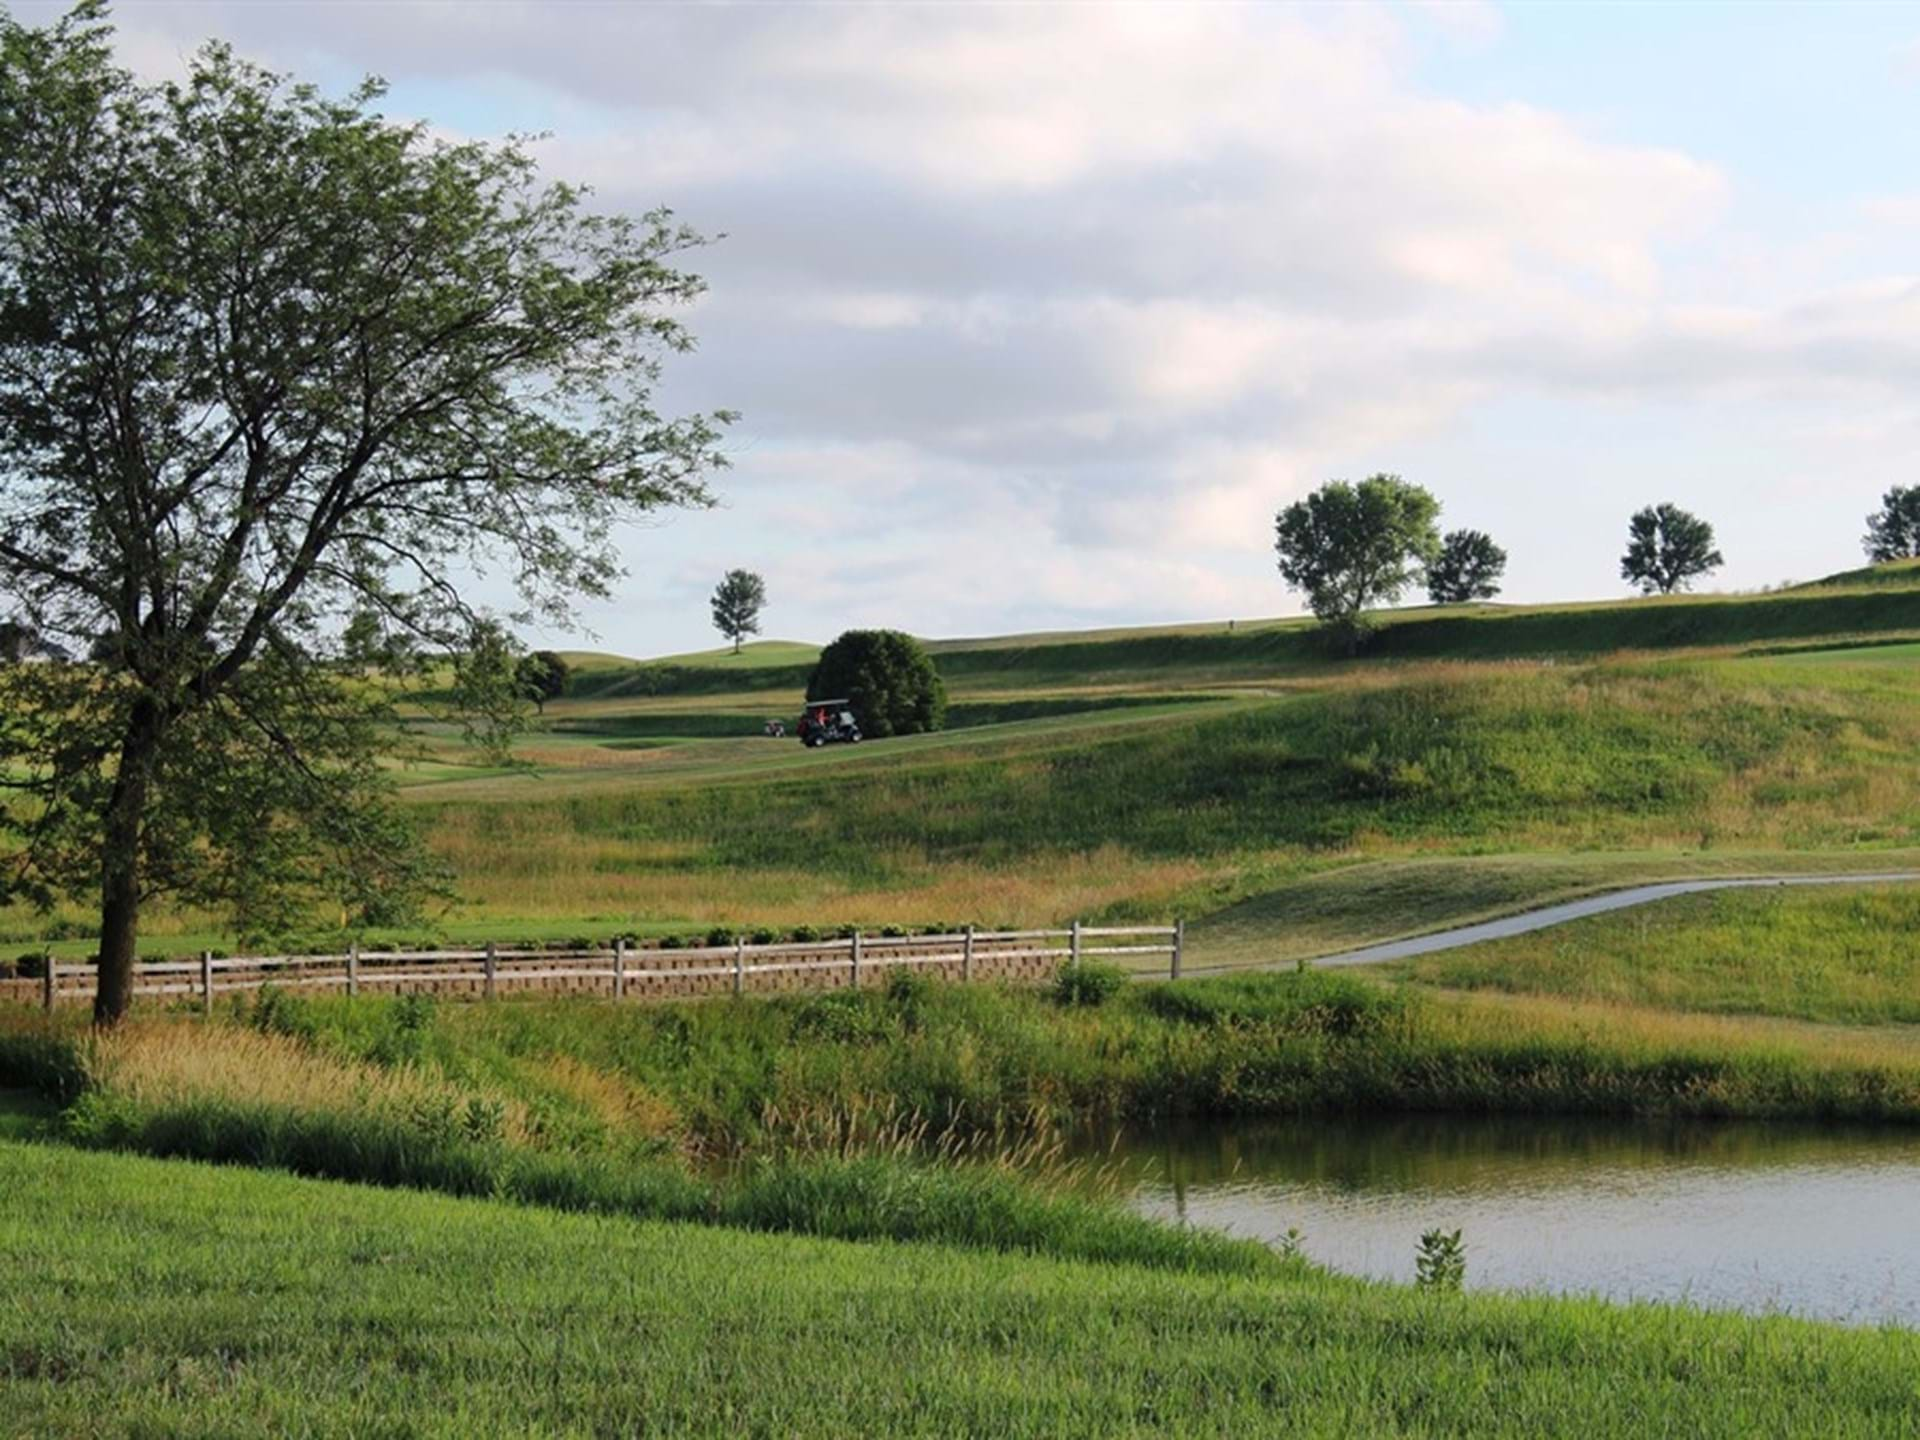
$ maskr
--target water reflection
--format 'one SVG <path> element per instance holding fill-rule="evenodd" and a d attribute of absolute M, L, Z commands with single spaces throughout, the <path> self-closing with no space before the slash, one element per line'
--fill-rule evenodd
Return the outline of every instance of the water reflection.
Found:
<path fill-rule="evenodd" d="M 1410 1280 L 1418 1235 L 1434 1225 L 1465 1230 L 1470 1287 L 1545 1289 L 1799 1314 L 1846 1321 L 1920 1324 L 1920 1136 L 1900 1131 L 1766 1124 L 1420 1116 L 1181 1125 L 1088 1140 L 1088 1148 L 1109 1154 L 1145 1212 L 1271 1240 L 1298 1226 L 1309 1255 L 1339 1270 Z"/>

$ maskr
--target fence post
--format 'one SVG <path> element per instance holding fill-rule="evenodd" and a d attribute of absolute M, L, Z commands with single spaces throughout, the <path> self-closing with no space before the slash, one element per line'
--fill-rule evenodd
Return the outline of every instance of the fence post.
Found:
<path fill-rule="evenodd" d="M 359 946 L 356 941 L 350 944 L 347 959 L 346 988 L 348 997 L 358 996 Z"/>
<path fill-rule="evenodd" d="M 1077 969 L 1081 962 L 1082 941 L 1081 930 L 1081 922 L 1077 919 L 1071 922 L 1070 941 L 1070 965 Z"/>
<path fill-rule="evenodd" d="M 1184 919 L 1176 919 L 1174 926 L 1173 947 L 1171 962 L 1171 978 L 1177 980 L 1181 977 L 1183 957 L 1184 933 Z"/>
<path fill-rule="evenodd" d="M 616 1001 L 623 1000 L 625 992 L 625 971 L 626 943 L 623 936 L 615 939 L 614 972 L 614 997 Z"/>
<path fill-rule="evenodd" d="M 54 1008 L 57 985 L 57 971 L 58 961 L 50 950 L 46 953 L 43 975 L 43 1006 L 50 1014 Z"/>
<path fill-rule="evenodd" d="M 975 926 L 970 924 L 965 927 L 963 957 L 963 982 L 972 982 L 974 972 Z"/>
<path fill-rule="evenodd" d="M 489 1000 L 496 998 L 496 943 L 489 941 L 486 946 L 484 963 L 485 985 L 484 996 Z"/>
<path fill-rule="evenodd" d="M 851 988 L 855 989 L 859 988 L 862 947 L 861 933 L 856 929 L 850 938 L 850 964 Z"/>
<path fill-rule="evenodd" d="M 203 950 L 201 957 L 201 982 L 204 1017 L 210 1019 L 212 1015 L 213 1003 L 213 986 L 212 955 L 210 950 Z"/>
<path fill-rule="evenodd" d="M 733 993 L 737 998 L 744 993 L 745 958 L 745 943 L 744 936 L 736 935 L 733 982 Z"/>

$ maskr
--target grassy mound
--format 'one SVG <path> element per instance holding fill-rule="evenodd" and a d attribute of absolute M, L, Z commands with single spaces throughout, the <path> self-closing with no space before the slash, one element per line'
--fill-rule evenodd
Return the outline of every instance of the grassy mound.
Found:
<path fill-rule="evenodd" d="M 12 1283 L 0 1298 L 0 1365 L 10 1429 L 23 1434 L 659 1434 L 1098 1435 L 1168 1433 L 1544 1436 L 1873 1436 L 1903 1433 L 1914 1413 L 1920 1342 L 1914 1335 L 1579 1301 L 1423 1294 L 1298 1270 L 1261 1278 L 1204 1277 L 931 1247 L 840 1244 L 585 1216 L 0 1142 L 0 1252 Z"/>

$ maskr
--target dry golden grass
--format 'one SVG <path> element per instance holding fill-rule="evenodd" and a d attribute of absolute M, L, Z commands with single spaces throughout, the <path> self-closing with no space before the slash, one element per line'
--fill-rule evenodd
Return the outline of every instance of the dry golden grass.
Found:
<path fill-rule="evenodd" d="M 510 1097 L 473 1086 L 456 1087 L 414 1066 L 383 1067 L 354 1061 L 293 1038 L 235 1026 L 155 1016 L 125 1023 L 113 1031 L 92 1033 L 82 1042 L 85 1065 L 94 1084 L 135 1103 L 156 1108 L 205 1101 L 234 1101 L 284 1107 L 291 1110 L 382 1114 L 402 1117 L 425 1110 L 461 1105 L 476 1096 L 502 1105 L 505 1137 L 519 1142 L 528 1139 L 526 1106 Z"/>
<path fill-rule="evenodd" d="M 1587 1042 L 1607 1049 L 1650 1053 L 1679 1051 L 1746 1057 L 1780 1055 L 1840 1068 L 1920 1069 L 1920 1028 L 1899 1025 L 1846 1026 L 1751 1015 L 1718 1015 L 1675 1011 L 1637 1005 L 1574 1000 L 1553 997 L 1440 991 L 1450 1002 L 1431 1011 L 1436 1036 L 1474 1044 L 1510 1039 L 1517 1034 L 1548 1040 Z"/>

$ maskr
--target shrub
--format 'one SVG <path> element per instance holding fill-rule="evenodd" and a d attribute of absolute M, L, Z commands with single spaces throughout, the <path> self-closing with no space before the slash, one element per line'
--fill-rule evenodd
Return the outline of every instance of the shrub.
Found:
<path fill-rule="evenodd" d="M 0 1085 L 28 1088 L 60 1104 L 71 1104 L 86 1089 L 87 1073 L 84 1057 L 72 1034 L 58 1027 L 55 1022 L 37 1017 L 0 1028 Z"/>
<path fill-rule="evenodd" d="M 418 1064 L 424 1057 L 434 1022 L 434 1001 L 426 994 L 408 993 L 397 997 L 386 1010 L 387 1025 L 369 1049 L 369 1058 L 382 1065 Z"/>
<path fill-rule="evenodd" d="M 795 1038 L 812 1038 L 838 1043 L 865 1043 L 885 1038 L 892 1032 L 886 1016 L 878 1010 L 865 993 L 851 990 L 826 992 L 803 1003 L 795 1013 L 792 1029 Z"/>
<path fill-rule="evenodd" d="M 1128 972 L 1116 966 L 1092 962 L 1063 965 L 1057 973 L 1051 989 L 1052 998 L 1062 1006 L 1098 1007 L 1129 984 Z"/>
<path fill-rule="evenodd" d="M 932 993 L 934 982 L 931 977 L 922 971 L 905 965 L 892 967 L 887 973 L 885 991 L 889 1000 L 900 1005 L 917 1005 L 927 1000 Z"/>
<path fill-rule="evenodd" d="M 947 706 L 946 691 L 932 660 L 918 640 L 903 633 L 889 630 L 853 630 L 844 633 L 823 650 L 807 684 L 808 701 L 845 697 L 864 735 L 876 738 L 936 731 L 943 725 Z"/>
<path fill-rule="evenodd" d="M 704 939 L 704 944 L 709 947 L 719 947 L 734 944 L 734 932 L 724 927 L 714 927 L 708 931 Z"/>
<path fill-rule="evenodd" d="M 1353 977 L 1312 970 L 1297 973 L 1244 975 L 1197 981 L 1153 984 L 1142 988 L 1141 1001 L 1151 1013 L 1176 1022 L 1224 1027 L 1268 1027 L 1286 1034 L 1343 1038 L 1387 1033 L 1404 1028 L 1415 1001 L 1402 992 L 1392 991 Z"/>
<path fill-rule="evenodd" d="M 23 979 L 42 979 L 46 972 L 47 952 L 33 951 L 20 954 L 13 963 L 14 974 Z"/>
<path fill-rule="evenodd" d="M 257 991 L 247 1021 L 256 1030 L 264 1034 L 276 1034 L 309 1041 L 316 1037 L 318 1028 L 308 1001 L 275 985 L 267 984 Z"/>
<path fill-rule="evenodd" d="M 1463 1286 L 1465 1270 L 1465 1251 L 1461 1230 L 1446 1231 L 1436 1228 L 1422 1233 L 1416 1256 L 1416 1286 L 1421 1289 L 1445 1292 L 1458 1292 Z"/>

